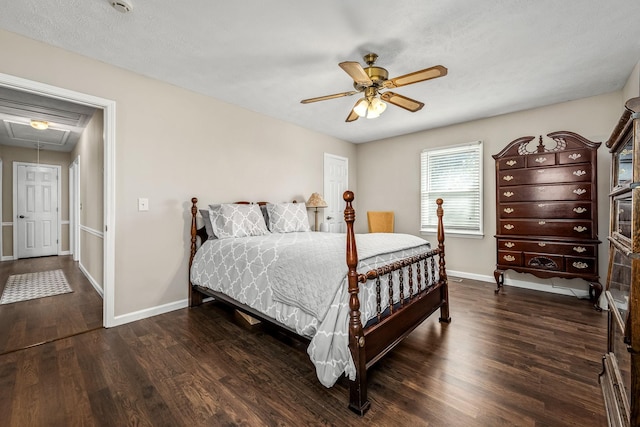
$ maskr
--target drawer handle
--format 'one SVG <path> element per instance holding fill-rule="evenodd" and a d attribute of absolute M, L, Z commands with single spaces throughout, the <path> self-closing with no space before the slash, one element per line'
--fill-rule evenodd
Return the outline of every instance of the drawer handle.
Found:
<path fill-rule="evenodd" d="M 578 189 L 573 190 L 573 194 L 574 193 L 578 195 L 586 194 L 587 190 L 582 188 L 578 188 Z"/>
<path fill-rule="evenodd" d="M 537 206 L 542 208 L 547 206 L 547 204 L 541 203 L 542 204 L 538 204 Z"/>
<path fill-rule="evenodd" d="M 505 242 L 504 246 L 508 248 L 513 248 L 515 245 L 515 243 L 511 242 Z"/>
<path fill-rule="evenodd" d="M 539 242 L 538 245 L 538 246 L 543 247 L 547 246 L 545 245 L 547 244 L 543 242 Z"/>
<path fill-rule="evenodd" d="M 582 253 L 586 251 L 587 249 L 584 247 L 579 246 L 577 247 L 573 247 L 573 250 L 579 253 Z"/>
<path fill-rule="evenodd" d="M 508 230 L 513 230 L 511 229 L 515 228 L 515 226 L 511 224 L 506 224 L 505 223 L 504 228 Z"/>
<path fill-rule="evenodd" d="M 541 225 L 545 225 L 546 223 L 546 221 L 539 221 L 538 224 Z"/>
<path fill-rule="evenodd" d="M 587 230 L 587 227 L 581 226 L 575 226 L 573 229 L 578 232 L 583 232 Z"/>
<path fill-rule="evenodd" d="M 510 181 L 514 179 L 513 176 L 509 175 L 505 175 L 503 178 L 503 180 L 508 181 Z"/>
<path fill-rule="evenodd" d="M 573 172 L 574 175 L 579 177 L 585 175 L 586 175 L 587 172 L 583 170 L 577 170 Z"/>
<path fill-rule="evenodd" d="M 572 263 L 573 267 L 580 269 L 584 269 L 589 267 L 590 266 L 586 263 L 582 262 L 574 262 Z"/>
<path fill-rule="evenodd" d="M 517 163 L 518 162 L 514 160 L 510 160 L 506 162 L 507 165 L 511 167 L 512 166 L 516 165 Z"/>
<path fill-rule="evenodd" d="M 577 208 L 573 208 L 573 211 L 579 214 L 583 213 L 587 211 L 587 209 L 582 207 L 575 207 Z"/>
<path fill-rule="evenodd" d="M 581 154 L 577 153 L 573 153 L 575 154 L 568 155 L 569 159 L 574 160 L 576 160 L 580 158 L 581 156 Z"/>
<path fill-rule="evenodd" d="M 511 197 L 515 194 L 513 192 L 507 191 L 508 192 L 504 192 L 503 195 L 506 197 Z"/>
<path fill-rule="evenodd" d="M 513 213 L 514 211 L 514 209 L 509 207 L 505 208 L 504 207 L 503 211 L 508 214 Z"/>
<path fill-rule="evenodd" d="M 503 258 L 504 259 L 507 261 L 511 262 L 515 261 L 515 257 L 511 255 L 504 255 Z"/>
<path fill-rule="evenodd" d="M 541 164 L 547 161 L 548 159 L 545 157 L 539 157 L 535 159 L 535 162 Z"/>

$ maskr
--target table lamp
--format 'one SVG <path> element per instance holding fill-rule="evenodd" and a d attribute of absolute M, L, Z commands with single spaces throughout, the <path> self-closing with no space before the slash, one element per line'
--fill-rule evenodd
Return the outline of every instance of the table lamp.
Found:
<path fill-rule="evenodd" d="M 310 197 L 306 203 L 306 208 L 315 208 L 315 231 L 318 231 L 318 208 L 324 208 L 328 207 L 327 203 L 324 200 L 322 196 L 318 193 L 314 192 Z"/>

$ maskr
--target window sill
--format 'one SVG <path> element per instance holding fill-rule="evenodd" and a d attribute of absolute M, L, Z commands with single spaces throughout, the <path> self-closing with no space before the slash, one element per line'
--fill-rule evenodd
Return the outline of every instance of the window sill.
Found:
<path fill-rule="evenodd" d="M 477 233 L 450 232 L 445 229 L 445 237 L 458 237 L 463 238 L 480 239 L 484 239 L 484 233 L 479 232 Z M 436 236 L 438 231 L 432 231 L 420 230 L 420 235 L 429 235 Z"/>

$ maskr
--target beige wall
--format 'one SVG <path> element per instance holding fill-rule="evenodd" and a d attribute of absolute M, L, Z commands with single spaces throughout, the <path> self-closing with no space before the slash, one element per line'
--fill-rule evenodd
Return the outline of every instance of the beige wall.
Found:
<path fill-rule="evenodd" d="M 79 158 L 80 170 L 80 249 L 79 262 L 96 286 L 103 290 L 103 267 L 104 241 L 103 237 L 104 225 L 104 211 L 103 207 L 104 189 L 104 140 L 103 136 L 104 130 L 103 124 L 104 116 L 103 112 L 100 108 L 90 120 L 70 157 L 71 162 Z"/>
<path fill-rule="evenodd" d="M 360 145 L 357 151 L 359 209 L 361 213 L 370 210 L 394 210 L 396 214 L 396 231 L 419 235 L 420 171 L 419 155 L 422 149 L 452 145 L 479 140 L 483 140 L 484 166 L 484 239 L 446 236 L 447 266 L 451 271 L 463 272 L 492 281 L 495 264 L 495 164 L 491 155 L 497 153 L 510 142 L 518 137 L 530 135 L 545 135 L 554 131 L 565 130 L 575 132 L 593 141 L 606 142 L 621 113 L 622 92 L 608 94 L 521 112 L 471 122 Z M 600 256 L 599 269 L 603 285 L 608 259 L 606 240 L 608 229 L 609 154 L 604 144 L 598 151 L 598 192 L 599 220 Z M 546 286 L 552 282 L 539 280 L 530 275 L 507 273 L 507 279 L 525 280 Z M 586 288 L 586 284 L 582 281 L 569 283 L 554 278 L 553 283 L 571 287 Z M 365 224 L 361 222 L 358 231 L 364 231 Z M 424 236 L 433 242 L 435 236 Z M 444 221 L 446 230 L 446 199 Z"/>
<path fill-rule="evenodd" d="M 2 161 L 2 222 L 13 224 L 13 162 L 37 163 L 60 166 L 61 170 L 60 180 L 61 184 L 60 205 L 61 221 L 66 222 L 61 227 L 61 251 L 69 251 L 69 229 L 68 222 L 69 218 L 68 177 L 69 153 L 40 150 L 39 157 L 36 149 L 30 149 L 8 146 L 0 146 L 0 157 Z M 13 225 L 5 225 L 3 229 L 3 241 L 2 256 L 6 257 L 13 256 Z"/>
<path fill-rule="evenodd" d="M 115 316 L 187 299 L 187 266 L 189 251 L 189 199 L 195 195 L 205 203 L 242 199 L 280 201 L 305 199 L 323 186 L 323 152 L 348 157 L 350 168 L 349 187 L 356 191 L 356 147 L 352 144 L 273 119 L 84 57 L 4 31 L 0 31 L 0 49 L 3 53 L 0 72 L 116 101 L 116 159 Z M 138 197 L 149 198 L 149 212 L 137 212 Z"/>

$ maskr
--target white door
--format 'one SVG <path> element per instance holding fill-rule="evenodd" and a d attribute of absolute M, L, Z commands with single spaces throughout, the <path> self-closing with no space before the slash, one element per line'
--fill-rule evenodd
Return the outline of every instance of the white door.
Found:
<path fill-rule="evenodd" d="M 346 225 L 344 221 L 344 215 L 345 203 L 343 199 L 343 194 L 348 188 L 348 159 L 343 157 L 325 153 L 324 156 L 324 198 L 328 205 L 324 210 L 324 216 L 323 221 L 327 226 L 329 232 L 338 232 L 342 233 L 346 232 Z"/>
<path fill-rule="evenodd" d="M 17 248 L 17 258 L 22 258 L 57 255 L 58 251 L 58 174 L 59 167 L 27 164 L 17 164 L 16 199 L 16 210 L 17 234 L 15 233 Z"/>

